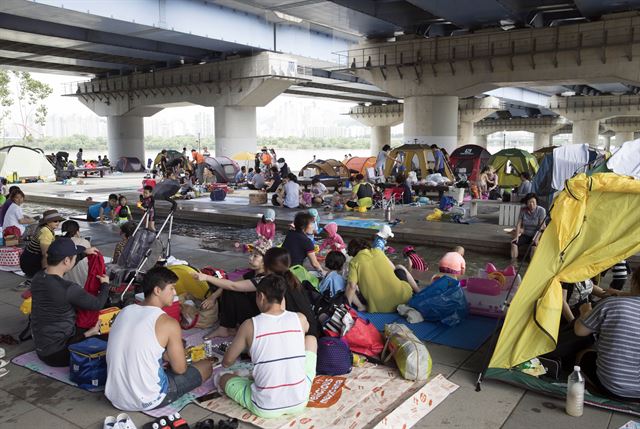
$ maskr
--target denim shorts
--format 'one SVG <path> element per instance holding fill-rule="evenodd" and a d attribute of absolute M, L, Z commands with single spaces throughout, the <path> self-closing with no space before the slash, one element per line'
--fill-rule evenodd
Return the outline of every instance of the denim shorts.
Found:
<path fill-rule="evenodd" d="M 185 373 L 183 374 L 175 374 L 172 370 L 167 370 L 166 373 L 168 380 L 168 388 L 167 393 L 164 399 L 156 408 L 163 407 L 171 403 L 187 393 L 193 390 L 201 385 L 203 381 L 199 371 L 193 366 L 189 365 Z"/>

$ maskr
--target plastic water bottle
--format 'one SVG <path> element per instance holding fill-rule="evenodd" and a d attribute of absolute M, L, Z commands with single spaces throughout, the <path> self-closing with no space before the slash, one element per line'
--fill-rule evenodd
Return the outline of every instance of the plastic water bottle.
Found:
<path fill-rule="evenodd" d="M 585 381 L 583 375 L 580 370 L 580 366 L 574 366 L 574 370 L 568 378 L 566 402 L 566 411 L 570 416 L 579 417 L 583 415 Z"/>

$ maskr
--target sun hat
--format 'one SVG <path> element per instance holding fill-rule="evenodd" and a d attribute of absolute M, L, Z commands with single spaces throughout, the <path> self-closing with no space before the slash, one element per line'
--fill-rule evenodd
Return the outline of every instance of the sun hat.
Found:
<path fill-rule="evenodd" d="M 390 237 L 394 237 L 394 235 L 389 225 L 382 225 L 377 235 L 385 239 Z"/>
<path fill-rule="evenodd" d="M 43 215 L 39 222 L 39 225 L 43 225 L 49 222 L 58 221 L 62 222 L 66 220 L 65 218 L 61 216 L 57 210 L 53 209 L 52 210 L 48 210 L 44 211 Z"/>
<path fill-rule="evenodd" d="M 275 211 L 272 209 L 267 209 L 266 211 L 265 209 L 264 216 L 265 220 L 274 222 L 276 216 Z"/>

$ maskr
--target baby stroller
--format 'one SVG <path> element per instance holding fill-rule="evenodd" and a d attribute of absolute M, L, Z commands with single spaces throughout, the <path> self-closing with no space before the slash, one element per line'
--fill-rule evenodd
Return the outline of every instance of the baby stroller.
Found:
<path fill-rule="evenodd" d="M 109 300 L 111 305 L 123 307 L 133 302 L 136 291 L 136 285 L 141 285 L 141 275 L 154 266 L 165 261 L 171 255 L 171 240 L 174 214 L 177 207 L 176 202 L 171 198 L 180 189 L 178 181 L 165 179 L 154 188 L 154 197 L 156 201 L 163 200 L 171 203 L 171 210 L 159 229 L 155 232 L 145 228 L 147 218 L 149 214 L 145 213 L 122 252 L 116 264 L 109 269 L 110 284 L 114 285 L 111 291 Z M 161 239 L 161 235 L 168 226 L 168 237 L 165 244 Z"/>

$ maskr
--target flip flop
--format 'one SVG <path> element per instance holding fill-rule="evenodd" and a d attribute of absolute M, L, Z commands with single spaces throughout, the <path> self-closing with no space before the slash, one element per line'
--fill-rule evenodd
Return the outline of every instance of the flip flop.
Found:
<path fill-rule="evenodd" d="M 0 368 L 0 378 L 8 374 L 10 372 L 5 368 Z"/>
<path fill-rule="evenodd" d="M 0 369 L 3 368 L 8 365 L 9 362 L 2 359 L 0 359 Z"/>

